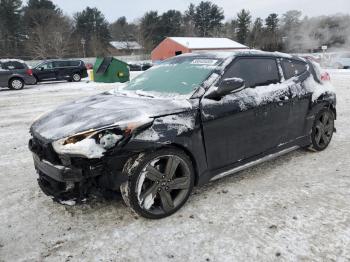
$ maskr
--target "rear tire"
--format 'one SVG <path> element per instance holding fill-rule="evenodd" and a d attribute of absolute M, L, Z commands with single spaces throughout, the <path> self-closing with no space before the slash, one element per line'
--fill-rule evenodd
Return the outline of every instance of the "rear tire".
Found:
<path fill-rule="evenodd" d="M 14 90 L 20 90 L 24 88 L 24 81 L 22 79 L 18 78 L 14 78 L 9 81 L 9 86 L 8 84 L 9 89 Z"/>
<path fill-rule="evenodd" d="M 334 123 L 335 117 L 333 111 L 328 108 L 324 108 L 316 115 L 312 129 L 311 137 L 311 141 L 312 143 L 309 148 L 313 151 L 322 151 L 326 149 L 331 141 L 334 131 Z"/>
<path fill-rule="evenodd" d="M 121 192 L 125 203 L 133 209 L 138 215 L 151 219 L 160 219 L 171 215 L 181 208 L 185 203 L 191 194 L 194 184 L 194 172 L 191 160 L 185 153 L 179 150 L 170 148 L 171 149 L 162 149 L 157 151 L 139 155 L 138 157 L 130 159 L 124 167 L 124 171 L 129 177 L 128 181 L 121 185 Z"/>
<path fill-rule="evenodd" d="M 81 75 L 78 73 L 74 73 L 72 76 L 72 81 L 75 82 L 80 82 L 81 80 Z"/>

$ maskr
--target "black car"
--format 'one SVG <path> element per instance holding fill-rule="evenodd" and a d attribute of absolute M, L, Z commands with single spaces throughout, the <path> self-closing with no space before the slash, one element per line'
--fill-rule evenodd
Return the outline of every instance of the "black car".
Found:
<path fill-rule="evenodd" d="M 151 63 L 143 62 L 139 63 L 135 62 L 133 63 L 128 63 L 129 69 L 131 71 L 145 71 L 151 68 L 152 66 L 152 64 Z"/>
<path fill-rule="evenodd" d="M 140 215 L 149 218 L 162 218 L 174 213 L 185 203 L 194 187 L 236 172 L 299 148 L 308 147 L 316 151 L 324 150 L 330 142 L 334 131 L 334 121 L 336 117 L 336 97 L 330 82 L 322 82 L 319 68 L 311 62 L 297 57 L 276 53 L 246 51 L 231 53 L 206 53 L 182 55 L 165 61 L 135 78 L 122 90 L 114 90 L 67 104 L 43 116 L 33 124 L 30 130 L 32 137 L 29 144 L 39 176 L 38 182 L 44 192 L 59 201 L 70 199 L 80 200 L 93 192 L 115 192 L 120 190 L 126 203 Z"/>
<path fill-rule="evenodd" d="M 33 75 L 33 72 L 24 61 L 15 59 L 0 59 L 0 87 L 7 87 L 13 90 L 18 90 L 23 89 L 25 84 L 30 85 L 35 84 L 36 80 Z"/>
<path fill-rule="evenodd" d="M 83 61 L 79 60 L 49 60 L 51 61 L 46 61 L 39 64 L 33 68 L 33 74 L 37 81 L 37 82 L 52 81 L 60 81 L 65 80 L 77 82 L 81 81 L 82 78 L 88 77 L 87 69 Z"/>

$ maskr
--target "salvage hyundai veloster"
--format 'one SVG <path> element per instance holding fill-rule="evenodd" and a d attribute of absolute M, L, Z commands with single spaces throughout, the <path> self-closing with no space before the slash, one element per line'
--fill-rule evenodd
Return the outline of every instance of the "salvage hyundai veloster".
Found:
<path fill-rule="evenodd" d="M 39 177 L 38 182 L 43 191 L 58 201 L 73 199 L 79 201 L 96 192 L 120 191 L 127 205 L 142 216 L 149 218 L 160 218 L 168 216 L 175 212 L 185 203 L 194 187 L 244 169 L 301 147 L 307 147 L 317 151 L 324 150 L 330 143 L 334 130 L 334 121 L 336 117 L 336 97 L 327 75 L 322 75 L 317 65 L 310 61 L 286 54 L 255 51 L 203 53 L 182 55 L 169 59 L 140 75 L 121 88 L 66 104 L 36 120 L 30 130 L 32 136 L 29 145 Z"/>

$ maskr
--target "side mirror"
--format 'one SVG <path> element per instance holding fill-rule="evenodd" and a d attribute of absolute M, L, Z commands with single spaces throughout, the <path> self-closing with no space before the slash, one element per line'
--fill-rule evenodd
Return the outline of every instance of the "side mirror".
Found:
<path fill-rule="evenodd" d="M 45 69 L 43 67 L 39 67 L 39 70 L 42 71 Z"/>
<path fill-rule="evenodd" d="M 227 95 L 235 91 L 239 91 L 240 90 L 245 86 L 245 82 L 243 79 L 239 78 L 227 78 L 223 80 L 222 80 L 220 84 L 217 89 L 213 91 L 206 95 L 206 98 L 217 100 L 218 100 Z"/>

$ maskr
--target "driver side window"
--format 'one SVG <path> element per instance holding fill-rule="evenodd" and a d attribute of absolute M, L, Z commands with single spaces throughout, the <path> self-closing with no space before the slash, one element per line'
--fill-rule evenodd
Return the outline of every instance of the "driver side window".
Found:
<path fill-rule="evenodd" d="M 250 58 L 238 58 L 225 73 L 222 79 L 231 78 L 242 78 L 245 82 L 245 86 L 253 88 L 257 86 L 261 86 L 278 83 L 280 82 L 280 77 L 279 73 L 276 59 L 270 58 Z"/>

